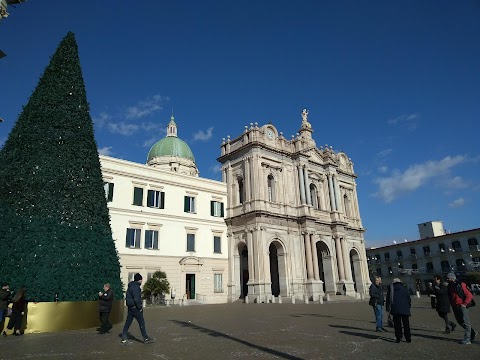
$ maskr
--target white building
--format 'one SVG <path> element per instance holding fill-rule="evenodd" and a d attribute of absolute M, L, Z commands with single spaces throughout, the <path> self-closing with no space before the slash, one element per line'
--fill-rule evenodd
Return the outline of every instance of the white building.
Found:
<path fill-rule="evenodd" d="M 172 117 L 167 129 L 167 137 L 157 142 L 148 153 L 147 165 L 135 163 L 100 155 L 100 159 L 107 197 L 113 235 L 120 258 L 122 280 L 125 285 L 132 280 L 134 274 L 138 272 L 146 279 L 159 269 L 165 272 L 177 299 L 195 299 L 203 303 L 223 303 L 227 301 L 228 251 L 224 210 L 227 198 L 226 183 L 200 178 L 193 155 L 187 144 L 177 137 L 177 127 Z"/>
<path fill-rule="evenodd" d="M 311 136 L 313 131 L 307 117 L 309 112 L 305 109 L 302 113 L 302 121 L 298 136 L 288 141 L 271 123 L 260 127 L 253 123 L 237 137 L 223 141 L 219 160 L 222 164 L 223 178 L 227 185 L 228 193 L 226 222 L 228 226 L 229 266 L 228 294 L 230 301 L 245 297 L 250 301 L 267 301 L 273 296 L 318 299 L 326 294 L 345 294 L 356 298 L 358 294 L 366 294 L 370 283 L 363 235 L 364 231 L 361 221 L 356 190 L 356 177 L 351 160 L 342 152 L 335 153 L 331 147 L 318 148 Z"/>

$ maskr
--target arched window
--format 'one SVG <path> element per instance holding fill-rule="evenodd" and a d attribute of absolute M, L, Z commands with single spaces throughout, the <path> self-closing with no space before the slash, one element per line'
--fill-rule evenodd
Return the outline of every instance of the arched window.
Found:
<path fill-rule="evenodd" d="M 443 272 L 450 272 L 452 271 L 450 267 L 449 261 L 445 260 L 443 261 L 441 261 L 441 267 Z"/>
<path fill-rule="evenodd" d="M 457 271 L 465 271 L 465 261 L 464 263 L 463 259 L 456 259 L 456 263 Z"/>
<path fill-rule="evenodd" d="M 478 250 L 478 242 L 476 238 L 472 238 L 468 239 L 468 244 L 470 249 L 473 249 Z"/>
<path fill-rule="evenodd" d="M 428 262 L 427 261 L 426 266 L 427 273 L 433 273 L 434 271 L 434 267 L 432 262 Z"/>
<path fill-rule="evenodd" d="M 452 247 L 455 252 L 461 252 L 462 248 L 461 250 L 461 245 L 459 241 L 457 240 L 456 240 L 452 242 Z"/>
<path fill-rule="evenodd" d="M 267 179 L 268 195 L 268 201 L 270 202 L 274 202 L 275 200 L 275 188 L 274 179 L 273 175 L 269 174 Z"/>
<path fill-rule="evenodd" d="M 238 194 L 239 204 L 243 204 L 244 202 L 244 189 L 243 180 L 244 179 L 240 178 L 238 180 Z"/>
<path fill-rule="evenodd" d="M 312 202 L 312 207 L 313 205 L 314 209 L 319 209 L 319 203 L 317 190 L 315 185 L 314 184 L 310 184 L 310 190 Z"/>

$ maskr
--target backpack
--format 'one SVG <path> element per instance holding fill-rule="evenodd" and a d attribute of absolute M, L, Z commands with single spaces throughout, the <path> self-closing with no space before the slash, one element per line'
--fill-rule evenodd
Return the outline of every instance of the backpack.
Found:
<path fill-rule="evenodd" d="M 457 295 L 465 301 L 466 297 L 466 295 L 463 289 L 462 284 L 464 282 L 459 281 L 456 285 L 455 283 L 455 288 L 454 288 Z M 474 307 L 476 305 L 472 295 L 472 299 L 469 304 L 467 304 L 466 308 Z M 467 286 L 467 291 L 469 291 Z"/>

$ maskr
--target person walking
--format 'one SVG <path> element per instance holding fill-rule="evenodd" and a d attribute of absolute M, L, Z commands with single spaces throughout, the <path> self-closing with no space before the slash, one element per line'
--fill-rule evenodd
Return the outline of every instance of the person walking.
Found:
<path fill-rule="evenodd" d="M 12 312 L 7 329 L 14 330 L 14 336 L 18 336 L 22 335 L 21 330 L 22 322 L 25 311 L 26 300 L 25 299 L 26 288 L 23 286 L 17 291 L 12 299 Z"/>
<path fill-rule="evenodd" d="M 402 338 L 402 324 L 403 326 L 403 334 L 405 337 L 406 342 L 411 343 L 411 334 L 409 322 L 411 303 L 411 299 L 410 294 L 406 287 L 404 286 L 399 278 L 394 278 L 392 283 L 389 287 L 387 291 L 386 307 L 387 311 L 390 311 L 393 317 L 394 327 L 395 331 L 396 343 L 400 343 Z"/>
<path fill-rule="evenodd" d="M 469 318 L 469 311 L 468 309 L 474 297 L 464 282 L 458 281 L 454 273 L 448 273 L 447 275 L 449 300 L 453 310 L 456 320 L 460 326 L 464 327 L 464 338 L 460 342 L 460 344 L 469 345 L 476 337 L 477 333 L 471 326 Z"/>
<path fill-rule="evenodd" d="M 122 333 L 122 338 L 121 342 L 124 344 L 128 344 L 128 330 L 132 323 L 134 318 L 136 319 L 139 325 L 143 340 L 145 344 L 154 342 L 156 340 L 149 337 L 145 327 L 145 323 L 143 315 L 143 311 L 140 285 L 141 285 L 143 279 L 140 273 L 136 273 L 134 276 L 134 281 L 132 281 L 128 284 L 128 288 L 126 294 L 126 305 L 128 309 L 127 317 Z"/>
<path fill-rule="evenodd" d="M 450 307 L 451 309 L 448 293 L 447 284 L 442 283 L 442 279 L 440 275 L 435 275 L 434 278 L 433 293 L 436 298 L 436 310 L 439 316 L 444 320 L 445 324 L 445 329 L 444 334 L 447 334 L 454 330 L 457 325 L 451 321 L 449 321 L 448 317 L 448 313 L 450 313 Z"/>
<path fill-rule="evenodd" d="M 432 282 L 429 282 L 428 285 L 428 294 L 430 298 L 431 302 L 431 307 L 432 309 L 436 309 L 436 297 Z"/>
<path fill-rule="evenodd" d="M 99 302 L 99 318 L 101 322 L 101 326 L 98 334 L 104 334 L 108 332 L 112 327 L 108 320 L 111 310 L 113 302 L 114 295 L 109 283 L 105 283 L 103 287 L 103 291 L 98 292 Z"/>
<path fill-rule="evenodd" d="M 0 329 L 1 331 L 4 327 L 4 322 L 7 315 L 8 306 L 10 302 L 11 293 L 9 289 L 9 284 L 7 283 L 2 283 L 2 287 L 0 290 Z M 1 335 L 6 336 L 6 332 L 4 330 Z"/>
<path fill-rule="evenodd" d="M 385 301 L 384 294 L 383 290 L 381 286 L 381 276 L 374 276 L 374 283 L 372 283 L 369 289 L 370 300 L 369 303 L 373 308 L 376 324 L 376 332 L 384 332 L 388 331 L 383 327 L 383 308 Z"/>

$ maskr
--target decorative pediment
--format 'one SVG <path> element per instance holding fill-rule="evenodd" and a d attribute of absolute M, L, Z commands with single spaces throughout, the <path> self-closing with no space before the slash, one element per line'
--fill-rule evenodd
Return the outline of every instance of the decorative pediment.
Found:
<path fill-rule="evenodd" d="M 189 256 L 182 258 L 179 262 L 180 265 L 194 265 L 203 266 L 204 262 L 203 260 L 197 257 L 192 256 Z"/>

